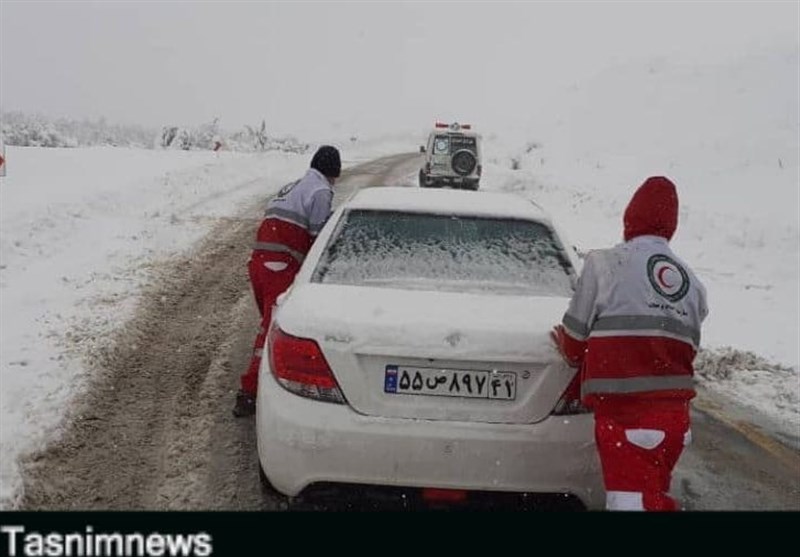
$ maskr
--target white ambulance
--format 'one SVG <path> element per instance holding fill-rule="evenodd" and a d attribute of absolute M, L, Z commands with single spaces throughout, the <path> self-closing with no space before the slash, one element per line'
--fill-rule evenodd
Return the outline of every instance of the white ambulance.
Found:
<path fill-rule="evenodd" d="M 424 161 L 419 173 L 419 187 L 436 187 L 449 186 L 454 188 L 478 190 L 482 169 L 481 137 L 471 130 L 471 125 L 455 123 L 450 124 L 436 122 L 434 128 L 429 134 L 426 145 L 420 147 L 420 151 L 424 154 Z"/>

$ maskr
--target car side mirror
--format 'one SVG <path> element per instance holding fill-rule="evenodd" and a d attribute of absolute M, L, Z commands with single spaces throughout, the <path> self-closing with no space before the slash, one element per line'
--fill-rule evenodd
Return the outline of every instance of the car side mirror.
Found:
<path fill-rule="evenodd" d="M 426 151 L 425 146 L 420 146 L 419 151 L 421 153 L 425 153 Z"/>

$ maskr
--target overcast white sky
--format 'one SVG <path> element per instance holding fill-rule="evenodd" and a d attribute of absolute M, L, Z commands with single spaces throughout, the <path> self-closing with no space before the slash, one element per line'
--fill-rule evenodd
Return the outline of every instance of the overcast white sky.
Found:
<path fill-rule="evenodd" d="M 306 135 L 334 129 L 343 133 L 427 127 L 433 119 L 457 120 L 498 126 L 512 118 L 528 118 L 547 107 L 547 97 L 586 80 L 606 68 L 644 57 L 713 64 L 753 49 L 800 41 L 800 2 L 652 2 L 430 2 L 292 2 L 172 1 L 0 1 L 0 109 L 34 111 L 56 116 L 106 117 L 111 121 L 159 126 L 169 123 L 193 125 L 219 115 L 228 129 L 265 118 L 272 132 Z"/>

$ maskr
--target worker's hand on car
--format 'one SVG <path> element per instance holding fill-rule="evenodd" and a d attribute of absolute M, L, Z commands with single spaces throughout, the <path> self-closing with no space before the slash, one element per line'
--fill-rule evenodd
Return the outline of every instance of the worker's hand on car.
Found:
<path fill-rule="evenodd" d="M 563 354 L 562 346 L 563 330 L 563 326 L 560 324 L 553 327 L 550 333 L 550 336 L 554 344 L 559 351 Z"/>
<path fill-rule="evenodd" d="M 570 367 L 580 367 L 585 354 L 586 344 L 584 341 L 578 341 L 573 339 L 566 331 L 562 324 L 558 324 L 551 329 L 550 336 L 558 351 Z"/>

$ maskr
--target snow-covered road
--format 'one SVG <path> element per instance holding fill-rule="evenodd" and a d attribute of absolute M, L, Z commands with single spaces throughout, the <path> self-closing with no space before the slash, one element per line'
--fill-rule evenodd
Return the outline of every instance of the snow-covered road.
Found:
<path fill-rule="evenodd" d="M 98 177 L 79 170 L 59 182 L 64 189 L 37 206 L 31 190 L 13 188 L 23 182 L 29 188 L 59 183 L 55 179 L 36 181 L 6 180 L 3 193 L 2 282 L 2 474 L 5 505 L 20 504 L 25 508 L 217 509 L 274 508 L 278 503 L 255 488 L 258 484 L 252 422 L 232 420 L 229 409 L 257 322 L 244 269 L 262 200 L 302 170 L 308 162 L 298 155 L 235 156 L 230 154 L 174 153 L 148 176 L 120 179 L 126 153 L 132 166 L 167 154 L 119 150 L 12 150 L 20 172 L 26 156 L 35 159 L 81 159 Z M 790 470 L 779 457 L 706 414 L 696 414 L 696 442 L 678 467 L 674 489 L 689 509 L 771 509 L 800 508 Z M 390 156 L 349 170 L 347 179 L 340 181 L 338 199 L 354 188 L 383 184 L 414 186 L 418 154 Z M 767 370 L 776 364 L 755 358 L 748 373 L 764 382 L 750 385 L 751 400 L 762 401 L 761 417 L 768 418 L 775 407 L 774 383 Z M 724 371 L 731 362 L 747 360 L 735 349 L 731 361 L 707 353 L 704 401 L 719 401 L 713 385 L 727 381 Z M 489 164 L 487 189 L 508 189 L 519 184 L 500 168 Z M 354 157 L 345 163 L 350 167 L 365 158 Z M 377 148 L 362 151 L 372 157 Z M 21 455 L 24 472 L 16 466 Z M 786 374 L 798 372 L 786 365 Z"/>

